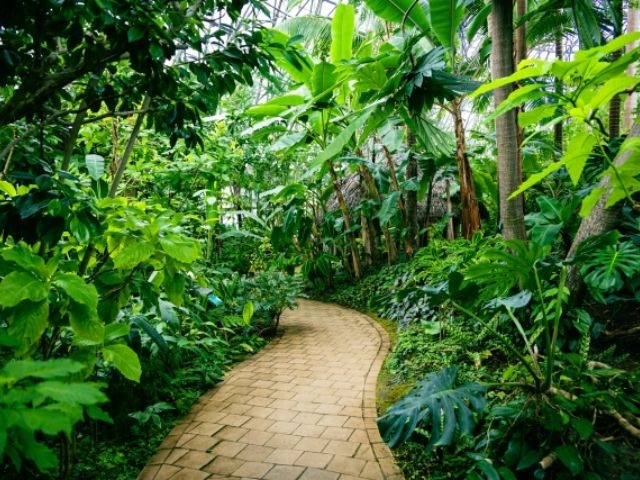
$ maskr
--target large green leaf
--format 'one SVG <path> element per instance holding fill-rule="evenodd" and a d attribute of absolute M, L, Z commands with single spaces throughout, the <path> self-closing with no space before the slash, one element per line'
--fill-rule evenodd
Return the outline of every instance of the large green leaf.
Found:
<path fill-rule="evenodd" d="M 350 124 L 346 126 L 320 154 L 309 164 L 308 174 L 315 172 L 324 162 L 333 158 L 340 154 L 345 147 L 349 142 L 357 130 L 363 126 L 374 111 L 374 109 L 369 108 L 369 109 L 362 111 Z"/>
<path fill-rule="evenodd" d="M 8 332 L 11 336 L 20 340 L 20 345 L 15 352 L 19 354 L 26 353 L 34 344 L 38 342 L 49 325 L 49 303 L 45 300 L 37 302 L 25 301 L 12 310 L 8 320 L 9 326 Z"/>
<path fill-rule="evenodd" d="M 72 301 L 86 306 L 88 309 L 95 310 L 98 304 L 98 293 L 96 287 L 92 284 L 88 284 L 81 278 L 77 275 L 72 273 L 57 273 L 53 280 L 53 284 L 64 291 Z"/>
<path fill-rule="evenodd" d="M 426 33 L 430 30 L 430 24 L 428 18 L 429 4 L 423 0 L 396 0 L 392 1 L 386 0 L 365 0 L 366 5 L 379 17 L 390 22 L 399 23 L 406 22 L 409 26 L 413 26 Z"/>
<path fill-rule="evenodd" d="M 102 353 L 105 361 L 113 364 L 116 369 L 126 378 L 133 381 L 139 382 L 142 370 L 139 358 L 135 352 L 129 347 L 123 344 L 116 344 L 102 347 Z"/>
<path fill-rule="evenodd" d="M 48 361 L 28 360 L 14 360 L 7 363 L 0 372 L 3 376 L 11 379 L 15 382 L 25 378 L 58 379 L 68 377 L 83 370 L 86 367 L 81 363 L 68 359 L 53 359 Z"/>
<path fill-rule="evenodd" d="M 151 243 L 134 240 L 126 245 L 122 249 L 117 251 L 113 256 L 114 265 L 116 269 L 132 269 L 141 263 L 149 259 L 155 252 L 155 247 Z"/>
<path fill-rule="evenodd" d="M 45 381 L 35 385 L 34 389 L 41 395 L 57 402 L 64 403 L 82 405 L 86 405 L 102 403 L 109 400 L 106 396 L 95 384 L 87 383 L 70 383 L 55 381 Z"/>
<path fill-rule="evenodd" d="M 86 154 L 85 157 L 85 164 L 88 171 L 89 175 L 93 180 L 97 181 L 104 175 L 105 171 L 105 159 L 101 155 L 93 154 Z"/>
<path fill-rule="evenodd" d="M 312 81 L 312 93 L 318 102 L 323 103 L 327 103 L 332 99 L 333 91 L 337 86 L 336 82 L 338 78 L 335 72 L 335 66 L 330 63 L 322 61 L 313 68 Z"/>
<path fill-rule="evenodd" d="M 0 285 L 0 306 L 5 307 L 14 307 L 24 300 L 30 300 L 34 302 L 38 302 L 44 300 L 48 296 L 50 286 L 47 282 L 28 273 L 19 271 L 13 271 L 4 277 Z"/>
<path fill-rule="evenodd" d="M 98 318 L 97 310 L 91 308 L 84 304 L 71 302 L 68 308 L 70 326 L 71 326 L 75 334 L 79 336 L 83 341 L 87 341 L 93 344 L 101 344 L 104 339 L 104 325 Z"/>
<path fill-rule="evenodd" d="M 475 425 L 474 413 L 481 413 L 486 403 L 484 396 L 485 388 L 476 382 L 469 383 L 456 387 L 457 366 L 447 367 L 436 373 L 432 373 L 405 397 L 389 408 L 385 414 L 378 419 L 378 425 L 383 438 L 392 447 L 407 440 L 419 425 L 430 429 L 428 448 L 450 445 L 460 436 L 471 434 Z"/>
<path fill-rule="evenodd" d="M 331 61 L 335 66 L 342 61 L 351 59 L 353 55 L 352 51 L 352 47 L 355 29 L 355 10 L 352 5 L 344 4 L 337 5 L 332 23 L 331 34 L 332 39 L 330 55 Z"/>
<path fill-rule="evenodd" d="M 175 235 L 166 235 L 159 240 L 163 250 L 166 254 L 182 263 L 193 263 L 200 255 L 200 249 L 198 243 L 194 240 L 188 238 Z"/>
<path fill-rule="evenodd" d="M 21 242 L 9 248 L 4 249 L 0 255 L 5 260 L 13 263 L 25 271 L 38 274 L 43 280 L 47 280 L 50 273 L 51 269 L 46 266 L 43 258 L 37 255 L 24 243 Z M 54 263 L 52 267 L 56 266 Z"/>
<path fill-rule="evenodd" d="M 439 42 L 447 49 L 452 49 L 455 45 L 455 38 L 465 11 L 464 5 L 456 0 L 438 0 L 430 2 L 430 10 L 431 26 Z"/>

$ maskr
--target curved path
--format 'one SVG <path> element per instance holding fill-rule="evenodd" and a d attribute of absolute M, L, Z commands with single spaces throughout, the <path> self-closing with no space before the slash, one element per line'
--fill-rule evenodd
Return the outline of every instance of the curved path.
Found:
<path fill-rule="evenodd" d="M 386 332 L 364 314 L 332 305 L 302 299 L 298 308 L 283 314 L 279 336 L 261 351 L 229 372 L 221 384 L 201 398 L 192 411 L 168 436 L 140 474 L 138 480 L 192 480 L 243 479 L 304 480 L 403 479 L 389 449 L 381 439 L 376 424 L 375 394 L 377 377 L 389 345 Z"/>

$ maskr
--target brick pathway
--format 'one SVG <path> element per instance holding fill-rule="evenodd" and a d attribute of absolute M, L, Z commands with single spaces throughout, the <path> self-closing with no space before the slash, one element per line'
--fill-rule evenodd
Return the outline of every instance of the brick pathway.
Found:
<path fill-rule="evenodd" d="M 138 480 L 199 480 L 234 479 L 312 480 L 403 479 L 388 447 L 382 442 L 376 424 L 375 392 L 377 376 L 388 348 L 387 334 L 377 324 L 362 314 L 333 305 L 302 300 L 298 309 L 286 312 L 281 319 L 281 335 L 255 356 L 236 366 L 219 386 L 202 397 L 187 417 L 171 432 L 140 474 Z"/>

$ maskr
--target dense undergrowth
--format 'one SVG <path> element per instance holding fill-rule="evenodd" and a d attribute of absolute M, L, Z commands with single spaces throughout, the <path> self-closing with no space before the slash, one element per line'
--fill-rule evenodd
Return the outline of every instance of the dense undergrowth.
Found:
<path fill-rule="evenodd" d="M 639 358 L 635 349 L 609 332 L 637 327 L 638 306 L 624 286 L 594 292 L 601 299 L 608 295 L 609 301 L 586 300 L 587 310 L 570 303 L 564 279 L 567 265 L 553 257 L 551 249 L 534 244 L 527 245 L 476 236 L 472 240 L 436 241 L 417 251 L 415 256 L 405 263 L 379 268 L 355 285 L 342 286 L 326 299 L 394 320 L 398 333 L 381 375 L 379 425 L 386 440 L 395 448 L 396 457 L 408 479 L 481 478 L 638 478 L 639 446 L 637 415 L 640 410 Z M 610 316 L 623 303 L 626 315 Z M 520 263 L 509 274 L 505 268 L 509 262 Z M 636 266 L 625 284 L 636 278 L 640 272 Z M 594 272 L 600 268 L 591 263 L 581 268 Z"/>

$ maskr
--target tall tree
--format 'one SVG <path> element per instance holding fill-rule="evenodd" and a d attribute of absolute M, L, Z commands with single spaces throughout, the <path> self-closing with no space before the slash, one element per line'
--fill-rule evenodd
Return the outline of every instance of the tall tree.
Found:
<path fill-rule="evenodd" d="M 517 113 L 514 108 L 496 117 L 495 124 L 498 156 L 497 161 L 499 192 L 499 214 L 504 237 L 508 239 L 526 239 L 523 199 L 521 194 L 511 200 L 510 195 L 518 188 L 521 181 L 520 174 L 517 134 Z M 508 76 L 514 72 L 513 54 L 514 50 L 513 31 L 513 5 L 511 0 L 492 0 L 491 31 L 492 44 L 491 55 L 491 67 L 493 80 Z M 513 90 L 512 85 L 506 85 L 494 90 L 494 102 L 496 107 L 505 100 Z"/>

